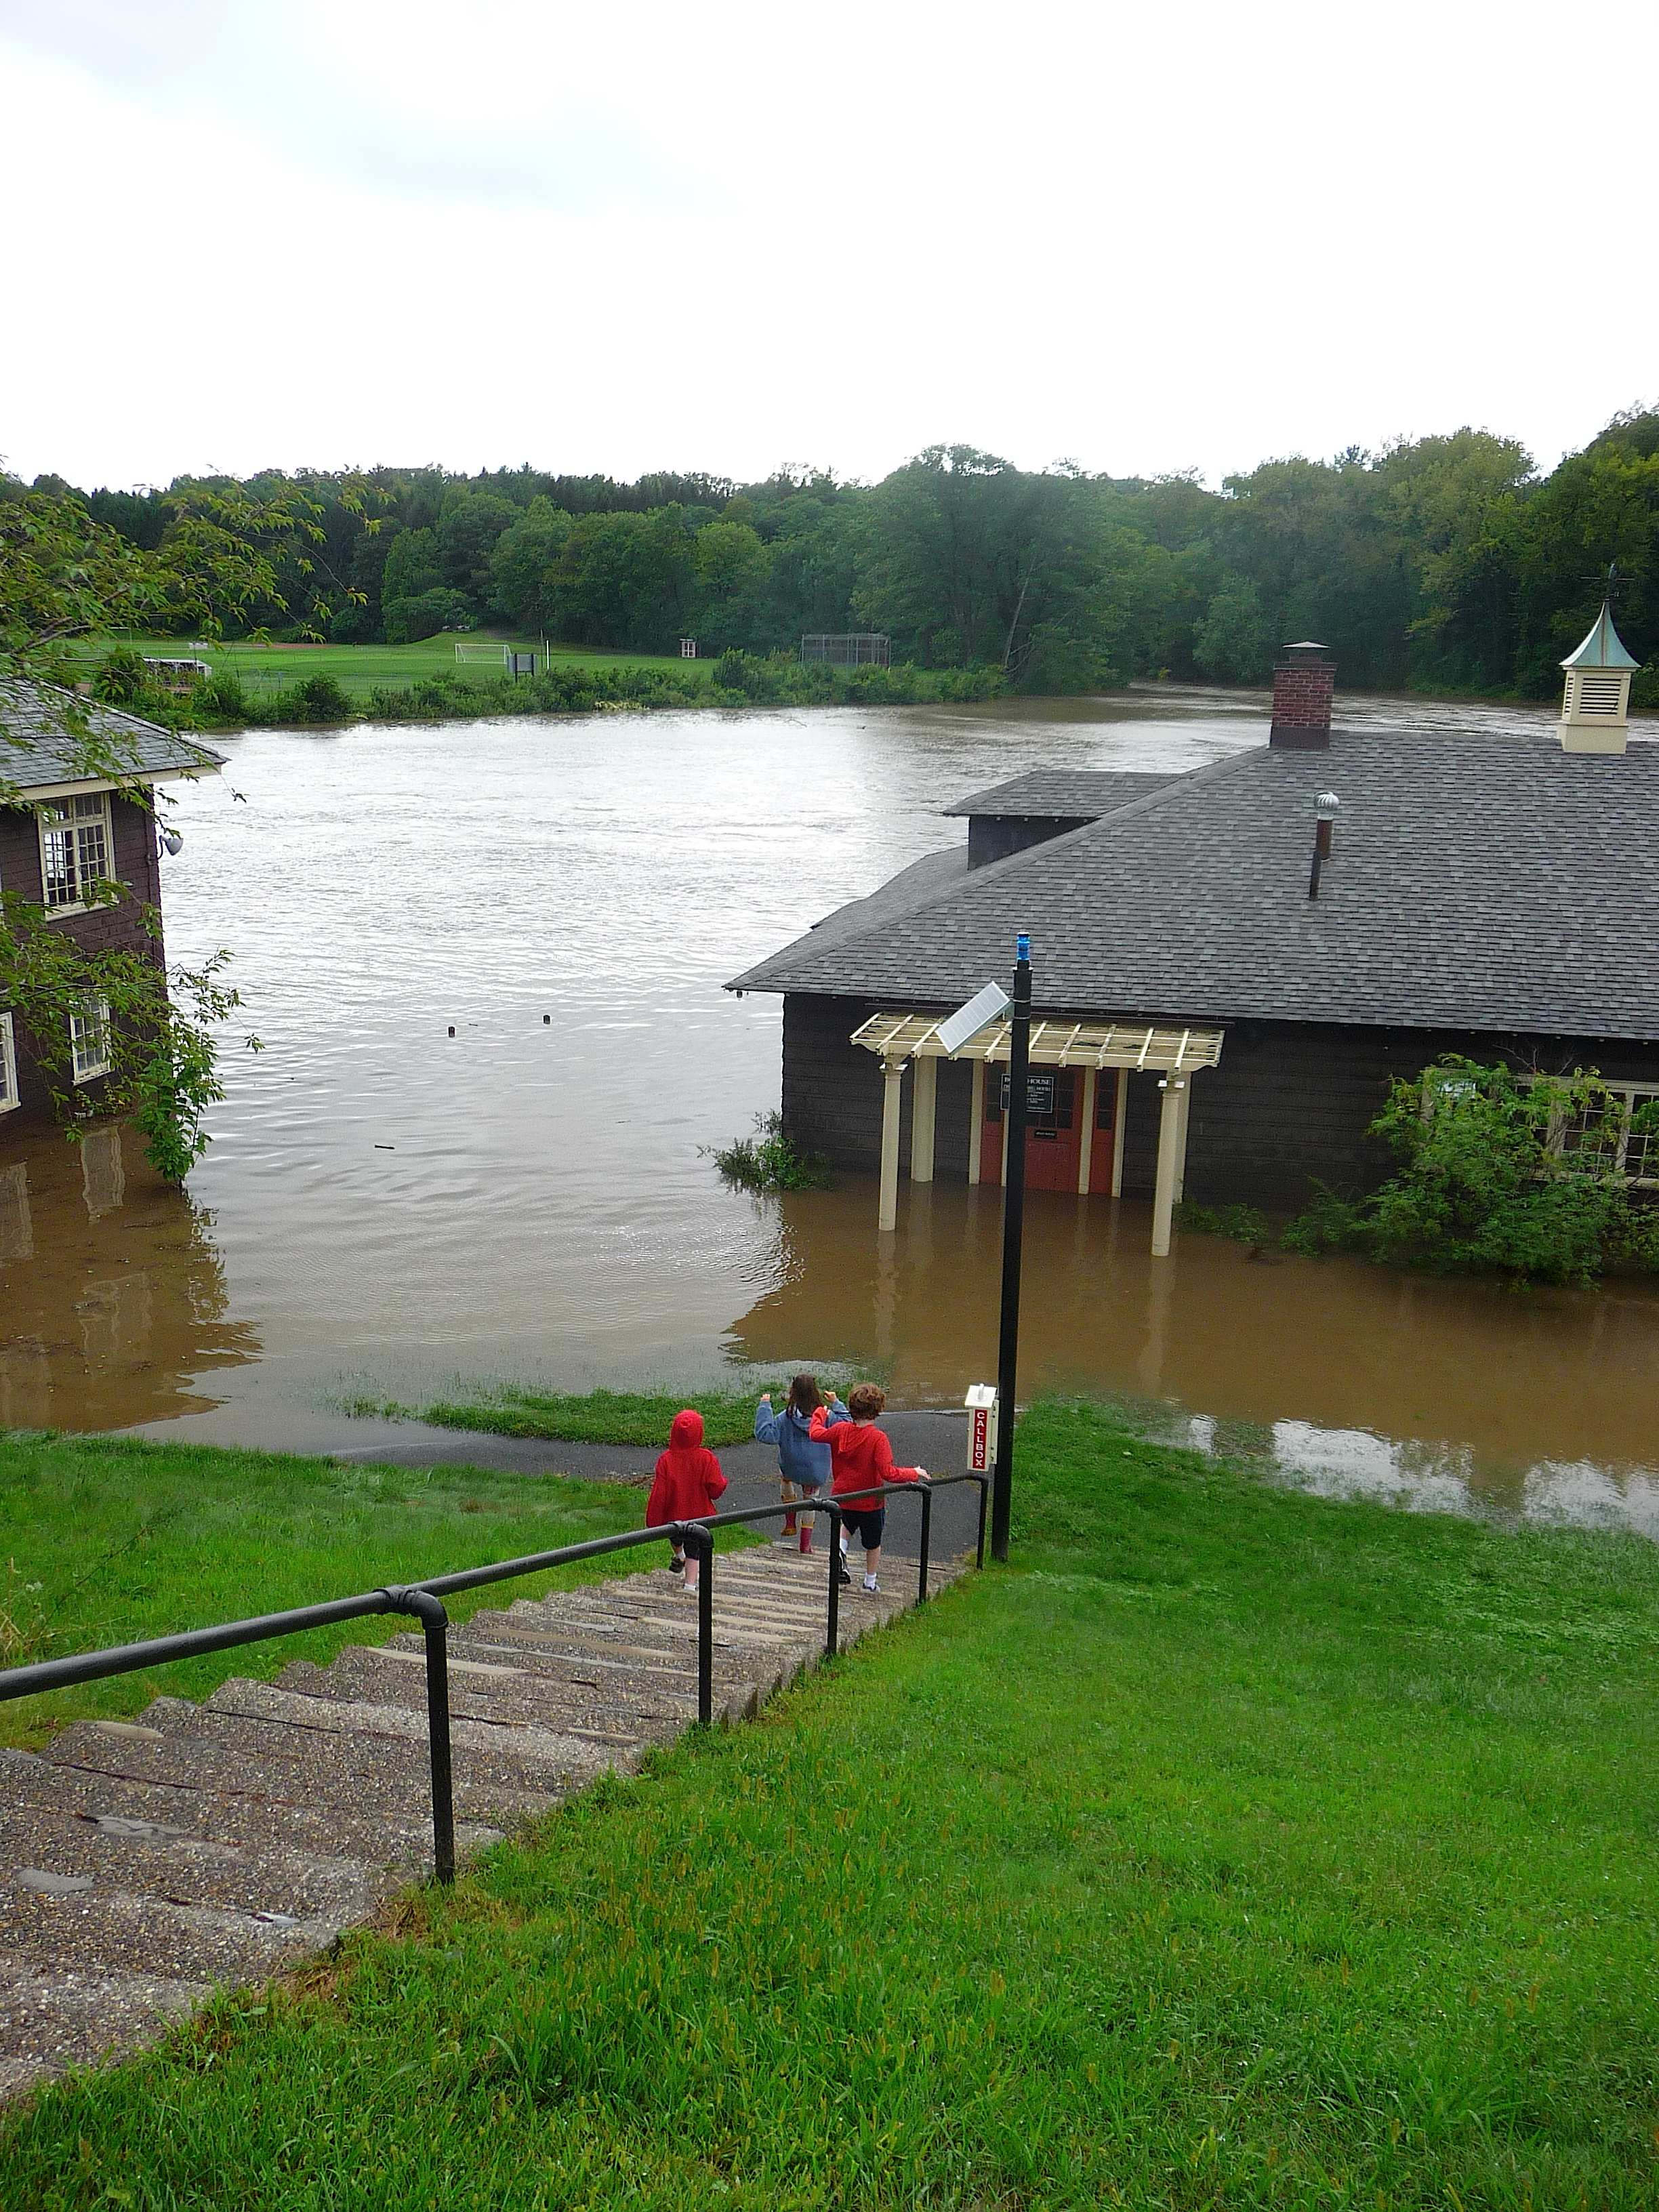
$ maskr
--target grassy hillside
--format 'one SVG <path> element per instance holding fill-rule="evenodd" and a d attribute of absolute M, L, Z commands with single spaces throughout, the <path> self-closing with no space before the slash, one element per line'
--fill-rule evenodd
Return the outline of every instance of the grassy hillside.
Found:
<path fill-rule="evenodd" d="M 10 2202 L 40 2207 L 479 2208 L 1364 2208 L 1364 2212 L 1632 2212 L 1655 2204 L 1659 1956 L 1652 1911 L 1659 1778 L 1659 1552 L 1632 1538 L 1491 1527 L 1309 1499 L 1135 1441 L 1085 1409 L 1054 1407 L 1022 1424 L 1013 1568 L 971 1579 L 734 1733 L 686 1741 L 637 1781 L 587 1793 L 443 1898 L 429 1893 L 280 1991 L 229 1998 L 154 2057 L 50 2093 L 0 2136 Z"/>

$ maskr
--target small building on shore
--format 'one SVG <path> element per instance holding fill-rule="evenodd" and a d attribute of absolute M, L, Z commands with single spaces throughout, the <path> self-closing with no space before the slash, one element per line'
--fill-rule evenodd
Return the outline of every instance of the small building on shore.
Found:
<path fill-rule="evenodd" d="M 143 908 L 161 909 L 160 838 L 155 808 L 155 786 L 217 773 L 224 757 L 140 718 L 36 683 L 0 682 L 0 892 L 16 895 L 85 951 L 131 951 L 161 961 L 162 942 L 144 926 Z M 41 1071 L 43 1059 L 66 1065 L 72 1083 L 95 1090 L 108 1068 L 109 1007 L 100 1001 L 74 1017 L 69 1036 L 46 1054 L 15 1014 L 0 981 L 0 1135 L 51 1112 L 52 1085 Z M 120 896 L 107 900 L 105 885 L 114 885 Z"/>
<path fill-rule="evenodd" d="M 1659 745 L 1628 738 L 1631 659 L 1606 608 L 1566 668 L 1563 714 L 1554 731 L 1343 730 L 1334 713 L 1334 664 L 1313 642 L 1286 647 L 1276 672 L 1269 742 L 1186 775 L 1058 771 L 1021 775 L 945 808 L 969 823 L 967 844 L 927 856 L 738 977 L 727 988 L 783 995 L 783 1126 L 794 1142 L 844 1169 L 882 1172 L 881 1224 L 893 1224 L 898 1178 L 994 1181 L 1002 1174 L 1007 1027 L 997 1024 L 952 1056 L 938 1045 L 937 1023 L 990 980 L 1007 980 L 1017 931 L 1030 935 L 1035 988 L 1027 1184 L 1041 1190 L 1153 1198 L 1153 1252 L 1167 1251 L 1175 1200 L 1299 1207 L 1316 1180 L 1349 1192 L 1375 1185 L 1390 1164 L 1367 1132 L 1391 1085 L 1455 1053 L 1549 1073 L 1592 1068 L 1635 1097 L 1659 1094 Z"/>

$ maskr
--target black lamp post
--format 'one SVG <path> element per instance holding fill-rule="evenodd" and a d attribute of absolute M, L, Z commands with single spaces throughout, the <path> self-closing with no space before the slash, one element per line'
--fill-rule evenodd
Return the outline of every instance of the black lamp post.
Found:
<path fill-rule="evenodd" d="M 1004 1198 L 1003 1255 L 998 1379 L 999 1410 L 997 1445 L 992 1490 L 992 1551 L 998 1562 L 1008 1558 L 1019 1315 L 1031 1000 L 1031 976 L 1029 936 L 1020 933 L 1017 939 L 1006 1122 L 1007 1163 Z"/>

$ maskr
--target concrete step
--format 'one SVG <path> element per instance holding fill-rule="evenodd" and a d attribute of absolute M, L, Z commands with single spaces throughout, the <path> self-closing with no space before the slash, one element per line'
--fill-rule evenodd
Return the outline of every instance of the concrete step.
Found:
<path fill-rule="evenodd" d="M 347 1647 L 326 1668 L 296 1661 L 272 1683 L 232 1678 L 201 1705 L 158 1698 L 133 1722 L 77 1723 L 38 1754 L 0 1752 L 0 2098 L 16 2094 L 70 2065 L 146 2042 L 212 1986 L 258 1979 L 324 1944 L 431 1863 L 431 1812 L 423 1638 L 404 1630 L 380 1645 Z M 696 1717 L 698 1607 L 674 1577 L 656 1571 L 482 1609 L 448 1636 L 457 1841 L 463 1856 L 556 1806 L 568 1792 L 607 1770 L 634 1771 L 649 1745 L 671 1741 Z M 758 1547 L 719 1557 L 714 1570 L 715 1712 L 732 1721 L 748 1715 L 823 1653 L 829 1558 Z M 873 1598 L 854 1583 L 841 1591 L 840 1640 L 845 1649 L 914 1602 L 915 1570 L 901 1561 Z M 942 1589 L 961 1568 L 940 1560 L 931 1578 Z"/>
<path fill-rule="evenodd" d="M 422 1862 L 429 1842 L 429 1763 L 422 1724 L 421 1740 L 369 1739 L 286 1726 L 271 1719 L 172 1698 L 158 1698 L 140 1717 L 150 1742 L 130 1737 L 123 1749 L 129 1770 L 149 1778 L 185 1778 L 191 1784 L 271 1808 L 274 1819 L 287 1821 L 295 1808 L 307 1808 L 348 1820 L 380 1820 L 393 1832 L 419 1836 Z M 549 1793 L 514 1764 L 459 1750 L 455 1759 L 456 1819 L 500 1829 L 544 1808 Z"/>
<path fill-rule="evenodd" d="M 211 1984 L 171 1976 L 125 1973 L 112 1968 L 9 1964 L 0 1969 L 0 2099 L 13 2098 L 70 2066 L 84 2065 L 153 2041 L 172 2019 L 189 2010 L 210 1991 Z"/>
<path fill-rule="evenodd" d="M 343 1923 L 372 1911 L 389 1884 L 382 1866 L 337 1856 L 319 1856 L 268 1838 L 261 1844 L 230 1844 L 193 1837 L 180 1825 L 43 1805 L 34 1791 L 31 1802 L 0 1805 L 0 1881 L 9 1880 L 17 1869 L 36 1869 L 93 1883 L 94 1893 L 131 1890 L 181 1903 L 252 1913 L 275 1912 L 294 1920 L 337 1917 Z"/>
<path fill-rule="evenodd" d="M 653 1741 L 667 1741 L 685 1725 L 683 1712 L 651 1718 L 639 1711 L 622 1715 L 591 1692 L 565 1692 L 561 1685 L 543 1683 L 524 1670 L 455 1671 L 452 1666 L 449 1692 L 453 1741 L 463 1723 L 476 1723 L 573 1740 L 604 1753 L 612 1748 L 624 1753 Z M 342 1653 L 326 1670 L 297 1662 L 279 1677 L 276 1688 L 327 1701 L 353 1705 L 393 1704 L 417 1713 L 424 1733 L 426 1708 L 425 1670 L 402 1663 L 403 1654 L 362 1648 Z"/>
<path fill-rule="evenodd" d="M 309 1735 L 322 1746 L 340 1749 L 338 1738 L 356 1739 L 350 1748 L 356 1756 L 378 1755 L 380 1747 L 402 1747 L 428 1772 L 428 1736 L 423 1694 L 421 1710 L 353 1698 L 337 1699 L 284 1691 L 271 1684 L 233 1678 L 215 1691 L 203 1710 L 208 1713 L 276 1723 Z M 588 1779 L 611 1762 L 579 1739 L 536 1727 L 468 1718 L 452 1718 L 451 1741 L 455 1754 L 475 1753 L 487 1768 L 514 1771 L 521 1784 L 559 1792 Z"/>

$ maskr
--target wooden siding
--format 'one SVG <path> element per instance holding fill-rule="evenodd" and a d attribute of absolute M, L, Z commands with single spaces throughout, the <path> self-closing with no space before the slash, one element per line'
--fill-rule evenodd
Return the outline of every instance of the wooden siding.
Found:
<path fill-rule="evenodd" d="M 1185 1195 L 1199 1203 L 1249 1202 L 1273 1209 L 1300 1206 L 1314 1178 L 1346 1191 L 1371 1188 L 1389 1173 L 1389 1156 L 1366 1133 L 1394 1079 L 1412 1077 L 1449 1051 L 1552 1070 L 1592 1066 L 1610 1079 L 1659 1082 L 1659 1048 L 1588 1040 L 1243 1022 L 1226 1024 L 1222 1062 L 1194 1079 Z M 786 1127 L 799 1144 L 824 1154 L 838 1169 L 875 1172 L 879 1164 L 882 1087 L 878 1060 L 848 1041 L 860 1022 L 884 1008 L 865 1000 L 792 994 L 783 1002 L 783 1111 Z M 935 1172 L 940 1179 L 966 1180 L 970 1072 L 966 1063 L 942 1063 L 939 1080 Z M 1131 1075 L 1124 1160 L 1124 1194 L 1145 1199 L 1152 1194 L 1159 1102 L 1157 1078 Z M 908 1174 L 910 1075 L 906 1073 L 900 1172 Z M 1112 1077 L 1102 1077 L 1102 1097 L 1109 1099 Z"/>
<path fill-rule="evenodd" d="M 969 818 L 969 865 L 971 869 L 1000 860 L 1082 827 L 1086 817 L 975 815 Z"/>

